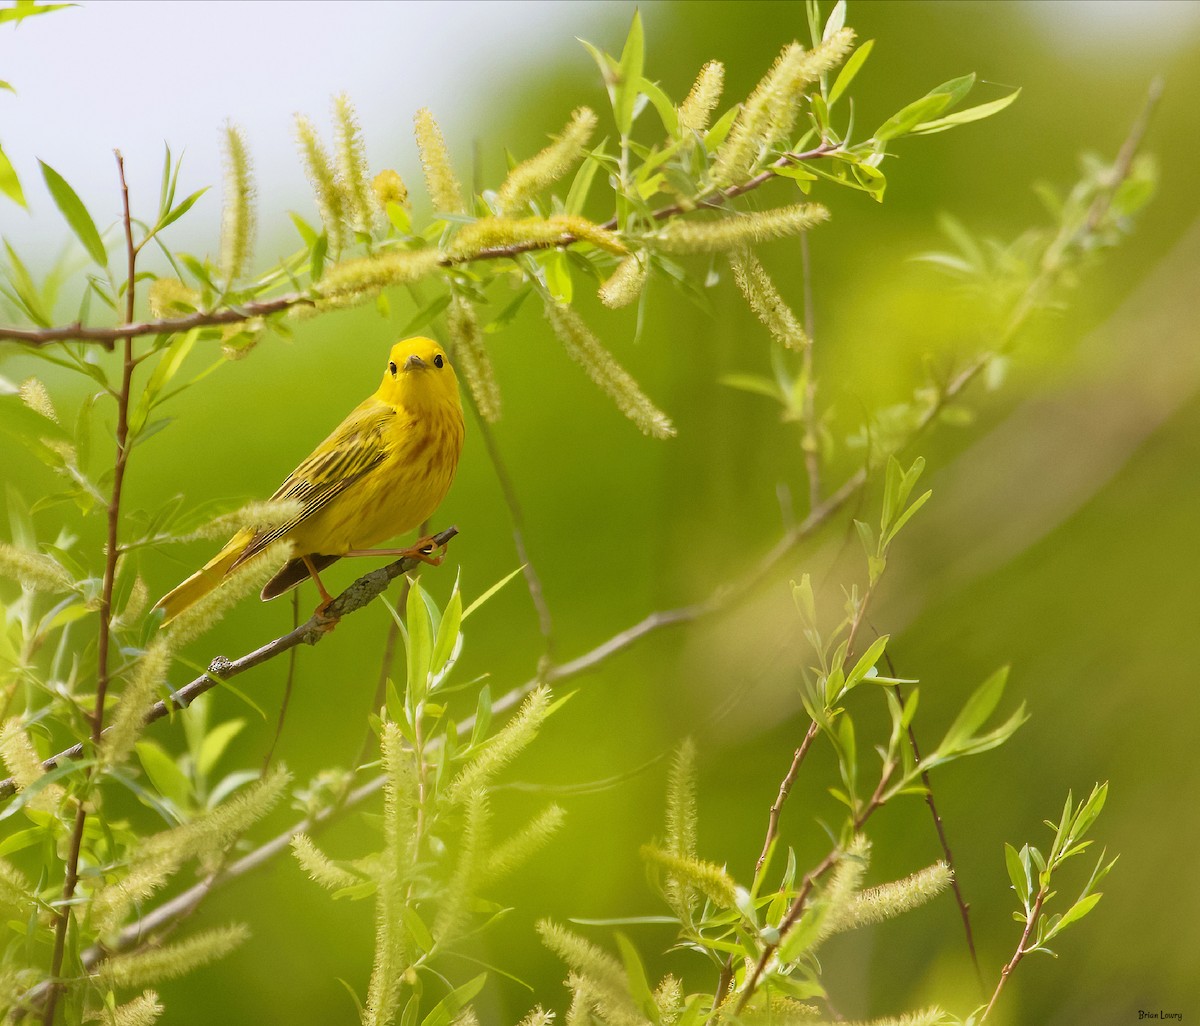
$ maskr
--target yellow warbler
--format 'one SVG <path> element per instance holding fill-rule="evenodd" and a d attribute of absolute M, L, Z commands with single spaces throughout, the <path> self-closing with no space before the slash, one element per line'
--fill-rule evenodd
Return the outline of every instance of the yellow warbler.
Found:
<path fill-rule="evenodd" d="M 219 586 L 229 573 L 278 540 L 292 542 L 292 558 L 262 589 L 263 600 L 279 596 L 311 575 L 326 604 L 331 599 L 317 573 L 341 557 L 364 555 L 389 556 L 421 556 L 431 539 L 424 539 L 408 549 L 373 549 L 379 542 L 417 527 L 437 509 L 451 485 L 462 446 L 464 427 L 457 379 L 443 349 L 429 338 L 417 337 L 394 344 L 379 388 L 347 417 L 284 482 L 271 499 L 299 503 L 299 511 L 284 524 L 268 529 L 245 528 L 239 531 L 212 560 L 158 602 L 167 623 Z"/>

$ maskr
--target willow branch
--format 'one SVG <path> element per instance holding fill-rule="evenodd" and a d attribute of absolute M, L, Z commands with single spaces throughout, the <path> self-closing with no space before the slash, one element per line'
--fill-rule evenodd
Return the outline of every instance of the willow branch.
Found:
<path fill-rule="evenodd" d="M 340 619 L 366 606 L 384 591 L 392 580 L 421 566 L 423 561 L 415 557 L 404 557 L 383 567 L 370 572 L 357 579 L 332 601 L 323 612 L 314 613 L 307 621 L 286 634 L 235 660 L 219 656 L 211 662 L 206 672 L 172 693 L 170 700 L 156 702 L 147 712 L 144 724 L 152 723 L 177 710 L 187 708 L 197 698 L 213 688 L 302 644 L 315 645 L 330 632 Z M 84 754 L 84 744 L 79 743 L 42 762 L 43 770 L 51 770 L 63 761 L 78 759 Z M 446 545 L 458 532 L 457 527 L 451 527 L 432 537 L 436 547 Z M 0 800 L 16 793 L 15 779 L 0 780 Z"/>
<path fill-rule="evenodd" d="M 117 399 L 116 453 L 110 499 L 106 514 L 105 565 L 100 599 L 95 700 L 90 729 L 92 747 L 98 747 L 102 737 L 105 701 L 110 682 L 109 655 L 112 631 L 112 605 L 119 550 L 119 529 L 124 479 L 130 450 L 129 429 L 129 411 L 133 371 L 136 365 L 133 352 L 133 336 L 125 336 L 121 383 Z M 66 936 L 72 914 L 71 905 L 77 883 L 88 804 L 81 795 L 76 798 L 76 813 L 66 860 L 61 906 L 56 913 L 55 933 L 49 976 L 52 982 L 59 979 L 64 958 Z M 122 199 L 127 270 L 126 289 L 126 320 L 131 321 L 134 314 L 137 252 L 133 241 L 129 194 L 122 154 L 115 151 Z M 44 1026 L 52 1026 L 62 985 L 55 981 L 50 988 L 43 1014 Z M 90 766 L 84 788 L 85 793 L 93 775 Z"/>
<path fill-rule="evenodd" d="M 257 300 L 213 311 L 200 311 L 179 317 L 133 322 L 132 311 L 127 312 L 125 324 L 109 327 L 93 327 L 78 323 L 45 328 L 23 328 L 0 326 L 0 341 L 14 341 L 37 347 L 68 341 L 99 343 L 110 349 L 116 341 L 152 335 L 173 334 L 200 328 L 242 323 L 303 306 L 315 306 L 321 297 L 312 293 L 296 291 L 266 300 Z M 835 146 L 824 144 L 810 151 L 785 154 L 766 170 L 746 181 L 688 203 L 674 203 L 651 213 L 652 220 L 660 221 L 700 208 L 716 208 L 731 199 L 751 191 L 778 176 L 775 169 L 833 153 Z M 438 261 L 438 266 L 448 268 L 472 262 L 511 258 L 525 253 L 549 249 L 561 249 L 582 241 L 574 232 L 564 232 L 556 238 L 514 243 L 453 256 L 445 255 Z M 601 226 L 609 230 L 617 228 L 615 218 Z"/>

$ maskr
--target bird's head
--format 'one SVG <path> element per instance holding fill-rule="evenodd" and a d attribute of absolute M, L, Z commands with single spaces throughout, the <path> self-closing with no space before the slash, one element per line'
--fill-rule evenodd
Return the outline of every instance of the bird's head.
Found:
<path fill-rule="evenodd" d="M 429 338 L 413 337 L 396 343 L 391 349 L 378 394 L 386 403 L 411 407 L 445 405 L 460 406 L 459 388 L 455 373 L 442 346 Z"/>

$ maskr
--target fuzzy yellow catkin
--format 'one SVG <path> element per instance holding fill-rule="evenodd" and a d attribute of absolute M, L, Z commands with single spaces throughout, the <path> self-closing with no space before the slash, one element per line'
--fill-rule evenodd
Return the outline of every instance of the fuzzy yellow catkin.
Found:
<path fill-rule="evenodd" d="M 794 313 L 783 299 L 772 280 L 754 254 L 747 249 L 733 252 L 730 256 L 730 261 L 736 283 L 751 309 L 775 340 L 787 348 L 799 351 L 811 345 L 811 341 Z"/>
<path fill-rule="evenodd" d="M 225 174 L 218 271 L 225 281 L 233 281 L 243 274 L 252 254 L 255 229 L 254 187 L 250 157 L 241 131 L 231 123 L 227 123 L 224 132 Z"/>
<path fill-rule="evenodd" d="M 725 188 L 745 178 L 775 143 L 789 139 L 800 110 L 805 88 L 841 62 L 853 46 L 854 32 L 844 27 L 808 51 L 794 42 L 785 47 L 771 68 L 745 102 L 730 132 L 717 151 L 709 181 L 710 188 Z"/>
<path fill-rule="evenodd" d="M 363 1026 L 384 1026 L 392 1021 L 399 1001 L 400 987 L 408 962 L 405 956 L 406 932 L 402 924 L 401 911 L 406 905 L 406 892 L 398 866 L 408 863 L 408 845 L 413 836 L 411 815 L 415 777 L 402 734 L 394 723 L 384 723 L 380 738 L 381 761 L 384 777 L 384 850 L 378 875 L 375 916 L 376 927 L 375 952 L 362 1019 Z"/>
<path fill-rule="evenodd" d="M 523 864 L 549 841 L 565 821 L 566 813 L 560 806 L 552 804 L 519 829 L 514 835 L 502 842 L 490 845 L 486 860 L 480 874 L 480 885 L 490 883 L 505 876 Z"/>
<path fill-rule="evenodd" d="M 736 884 L 724 869 L 714 863 L 695 858 L 681 857 L 651 845 L 642 845 L 641 852 L 643 858 L 662 867 L 669 880 L 675 881 L 677 885 L 686 885 L 705 894 L 710 900 L 722 908 L 733 909 L 737 903 Z"/>
<path fill-rule="evenodd" d="M 719 61 L 713 60 L 706 63 L 701 69 L 690 91 L 677 110 L 681 129 L 697 132 L 701 132 L 707 129 L 712 113 L 720 99 L 724 82 L 724 65 Z"/>
<path fill-rule="evenodd" d="M 454 360 L 465 379 L 480 415 L 490 424 L 499 420 L 501 409 L 500 393 L 494 370 L 473 305 L 466 298 L 456 294 L 452 299 L 447 314 L 447 326 L 453 349 Z"/>
<path fill-rule="evenodd" d="M 165 681 L 170 662 L 171 652 L 163 637 L 159 636 L 152 641 L 138 662 L 123 691 L 109 730 L 105 733 L 100 755 L 107 765 L 116 765 L 123 761 L 131 751 L 145 721 L 146 714 L 153 703 L 155 694 Z"/>
<path fill-rule="evenodd" d="M 829 210 L 818 204 L 797 204 L 781 208 L 728 215 L 715 220 L 701 221 L 674 220 L 655 235 L 655 245 L 661 251 L 678 254 L 722 252 L 798 234 L 824 222 L 829 218 Z"/>
<path fill-rule="evenodd" d="M 291 542 L 278 541 L 231 572 L 222 583 L 174 619 L 166 629 L 168 645 L 175 651 L 210 630 L 236 602 L 249 593 L 260 589 L 266 582 L 290 556 Z"/>
<path fill-rule="evenodd" d="M 594 1005 L 605 1013 L 604 1021 L 642 1022 L 645 1018 L 629 993 L 624 968 L 617 959 L 577 934 L 562 928 L 547 919 L 536 924 L 543 943 L 562 959 L 572 970 L 568 977 L 568 985 L 579 994 L 586 1005 Z M 580 1022 L 589 1021 L 585 1015 Z"/>
<path fill-rule="evenodd" d="M 353 105 L 345 93 L 334 97 L 333 117 L 336 141 L 336 163 L 337 175 L 343 194 L 348 220 L 355 231 L 366 233 L 371 232 L 376 216 L 376 210 L 372 198 L 364 141 Z"/>
<path fill-rule="evenodd" d="M 633 421 L 643 433 L 659 438 L 672 437 L 676 432 L 670 419 L 647 398 L 634 380 L 602 345 L 573 308 L 548 301 L 545 308 L 546 317 L 559 340 L 573 360 L 581 366 L 596 385 L 612 399 L 623 414 Z"/>
<path fill-rule="evenodd" d="M 544 685 L 533 690 L 525 699 L 517 712 L 493 737 L 487 746 L 478 749 L 476 754 L 450 782 L 444 792 L 445 799 L 452 804 L 464 803 L 490 779 L 521 752 L 535 737 L 550 708 L 550 691 Z"/>
<path fill-rule="evenodd" d="M 574 111 L 569 122 L 555 142 L 531 158 L 519 164 L 511 170 L 496 193 L 496 209 L 500 214 L 511 215 L 527 204 L 531 198 L 565 175 L 583 157 L 584 149 L 595 129 L 598 120 L 595 113 L 586 106 Z"/>
<path fill-rule="evenodd" d="M 599 288 L 598 295 L 602 302 L 610 308 L 624 307 L 639 297 L 647 278 L 649 267 L 649 257 L 643 252 L 631 254 L 623 259 L 611 275 Z"/>
<path fill-rule="evenodd" d="M 394 202 L 407 209 L 409 205 L 409 195 L 407 187 L 399 173 L 392 169 L 386 169 L 375 176 L 372 182 L 372 187 L 377 205 L 381 211 L 386 211 L 388 202 Z"/>
<path fill-rule="evenodd" d="M 148 303 L 152 316 L 159 319 L 174 317 L 194 312 L 200 308 L 201 296 L 199 292 L 190 288 L 177 278 L 166 277 L 156 279 L 149 288 Z"/>
<path fill-rule="evenodd" d="M 544 1010 L 540 1005 L 534 1007 L 520 1022 L 517 1026 L 552 1026 L 555 1016 L 553 1012 Z"/>
<path fill-rule="evenodd" d="M 392 250 L 380 255 L 347 261 L 330 268 L 315 288 L 321 308 L 329 308 L 353 305 L 374 296 L 385 287 L 418 281 L 430 274 L 439 266 L 442 256 L 435 248 L 415 250 Z"/>
<path fill-rule="evenodd" d="M 249 936 L 249 930 L 242 924 L 231 925 L 204 931 L 180 942 L 112 956 L 99 963 L 95 970 L 102 983 L 112 987 L 132 987 L 179 977 L 201 966 L 224 956 L 244 942 Z"/>
<path fill-rule="evenodd" d="M 431 112 L 426 108 L 421 108 L 414 116 L 415 135 L 427 188 L 435 209 L 444 213 L 462 213 L 466 211 L 461 188 L 452 166 L 442 132 Z"/>
<path fill-rule="evenodd" d="M 44 383 L 36 377 L 29 377 L 18 388 L 19 397 L 26 407 L 54 423 L 59 423 L 59 419 Z"/>
<path fill-rule="evenodd" d="M 303 503 L 298 500 L 253 501 L 232 512 L 217 517 L 203 526 L 181 537 L 182 541 L 224 537 L 246 527 L 258 530 L 267 530 L 284 525 L 295 519 L 303 509 Z"/>
<path fill-rule="evenodd" d="M 46 771 L 19 717 L 12 717 L 0 727 L 0 757 L 16 785 L 18 792 L 23 791 L 40 780 Z M 46 812 L 54 811 L 63 797 L 64 791 L 58 784 L 50 783 L 40 789 L 28 803 L 30 807 Z"/>
<path fill-rule="evenodd" d="M 59 592 L 72 589 L 75 583 L 70 574 L 55 560 L 49 556 L 24 550 L 0 541 L 0 577 L 18 581 L 24 587 L 34 591 Z"/>
<path fill-rule="evenodd" d="M 299 833 L 293 836 L 290 843 L 294 855 L 301 867 L 313 881 L 330 890 L 338 890 L 363 882 L 363 877 L 336 864 L 315 845 L 307 834 Z"/>
<path fill-rule="evenodd" d="M 683 985 L 679 978 L 671 974 L 666 974 L 660 982 L 653 995 L 655 1005 L 659 1011 L 664 1023 L 674 1022 L 682 1008 L 684 1000 Z"/>
<path fill-rule="evenodd" d="M 295 119 L 297 138 L 300 146 L 302 162 L 314 194 L 321 219 L 326 231 L 330 250 L 335 253 L 340 252 L 346 240 L 346 219 L 345 196 L 338 182 L 332 162 L 313 125 L 307 117 L 297 114 Z"/>
<path fill-rule="evenodd" d="M 154 990 L 147 990 L 137 997 L 112 1009 L 103 1020 L 104 1026 L 152 1026 L 161 1016 L 165 1010 Z"/>
<path fill-rule="evenodd" d="M 953 874 L 945 862 L 940 861 L 903 879 L 863 890 L 853 900 L 833 924 L 832 931 L 839 932 L 893 918 L 927 903 L 951 885 Z"/>

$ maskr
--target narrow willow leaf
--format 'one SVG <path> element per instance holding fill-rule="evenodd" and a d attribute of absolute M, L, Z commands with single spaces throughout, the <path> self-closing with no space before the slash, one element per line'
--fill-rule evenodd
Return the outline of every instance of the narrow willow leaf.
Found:
<path fill-rule="evenodd" d="M 0 146 L 0 190 L 12 200 L 22 207 L 27 209 L 27 203 L 18 177 L 9 159 Z"/>
<path fill-rule="evenodd" d="M 834 84 L 829 93 L 827 103 L 831 108 L 849 87 L 869 56 L 874 44 L 874 40 L 867 40 L 857 48 L 847 61 L 835 80 Z"/>
<path fill-rule="evenodd" d="M 938 133 L 960 125 L 982 120 L 1002 111 L 1016 101 L 1022 91 L 1018 89 L 1005 97 L 927 122 L 918 123 L 909 133 L 913 135 L 925 135 Z"/>
<path fill-rule="evenodd" d="M 614 118 L 619 132 L 625 137 L 631 132 L 634 108 L 643 74 L 644 62 L 644 33 L 640 12 L 636 8 L 618 67 L 618 80 L 614 88 L 613 101 Z"/>
<path fill-rule="evenodd" d="M 42 161 L 39 162 L 46 185 L 56 205 L 67 221 L 72 230 L 94 262 L 102 267 L 107 267 L 107 256 L 103 242 L 91 216 L 77 194 L 58 172 Z"/>

